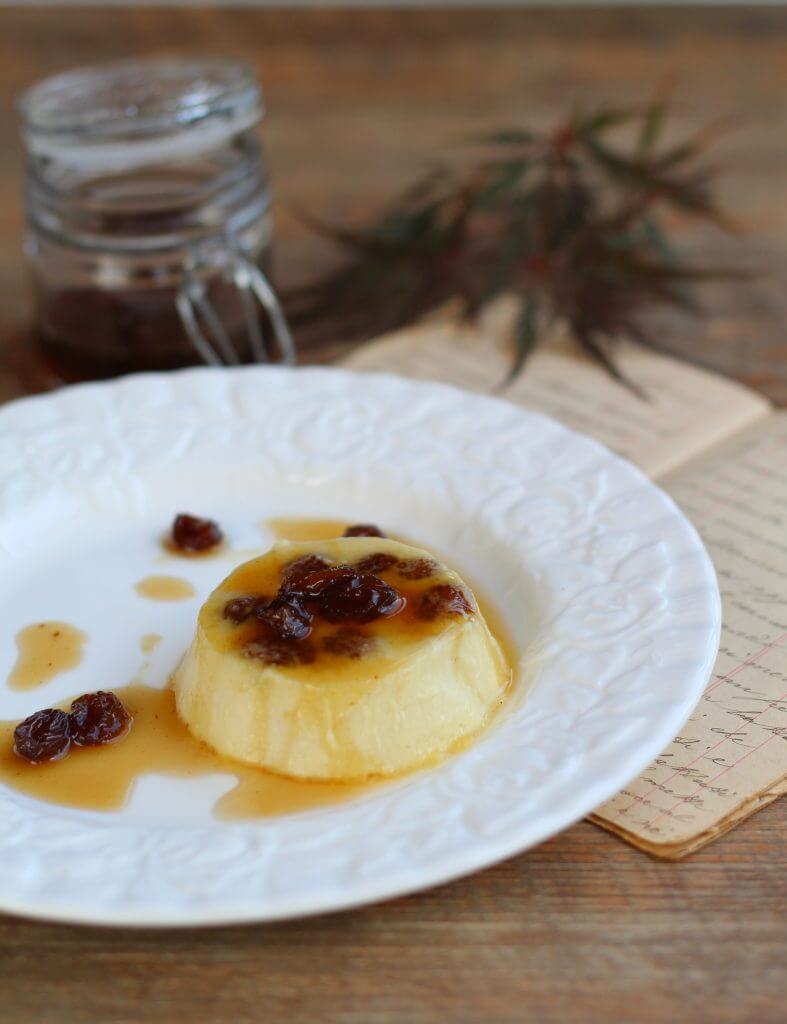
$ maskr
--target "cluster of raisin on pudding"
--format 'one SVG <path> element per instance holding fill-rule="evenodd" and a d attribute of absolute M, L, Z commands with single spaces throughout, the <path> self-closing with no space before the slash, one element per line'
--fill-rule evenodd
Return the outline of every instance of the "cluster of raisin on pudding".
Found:
<path fill-rule="evenodd" d="M 442 571 L 438 562 L 428 558 L 400 559 L 390 553 L 383 551 L 366 555 L 352 564 L 335 564 L 319 553 L 304 555 L 282 566 L 280 587 L 274 596 L 251 594 L 234 597 L 223 606 L 223 617 L 235 626 L 245 626 L 245 654 L 272 665 L 301 665 L 313 662 L 319 651 L 342 657 L 359 658 L 369 654 L 375 647 L 375 637 L 363 628 L 378 620 L 395 617 L 407 608 L 410 616 L 423 622 L 450 615 L 469 616 L 474 613 L 470 600 L 461 588 L 444 582 L 420 590 L 411 600 L 405 592 L 409 582 L 426 580 Z M 379 528 L 370 523 L 347 527 L 344 537 L 386 537 Z M 318 645 L 313 640 L 315 625 L 327 623 L 341 628 L 322 636 Z M 394 582 L 383 580 L 380 573 L 389 573 Z M 250 625 L 256 627 L 250 636 L 248 631 Z"/>
<path fill-rule="evenodd" d="M 369 524 L 338 529 L 336 520 L 323 520 L 289 532 L 318 534 L 311 539 L 281 540 L 267 552 L 236 567 L 211 593 L 199 611 L 192 641 L 173 677 L 177 713 L 194 736 L 226 757 L 298 779 L 349 782 L 392 776 L 433 762 L 478 733 L 501 702 L 511 680 L 510 666 L 470 589 L 461 576 L 425 550 L 391 537 Z"/>
<path fill-rule="evenodd" d="M 73 701 L 69 712 L 50 708 L 37 711 L 20 723 L 14 731 L 14 750 L 17 755 L 33 764 L 58 761 L 67 756 L 74 746 L 85 747 L 102 745 L 115 742 L 127 734 L 132 721 L 131 716 L 117 696 L 110 692 L 98 691 L 83 695 Z"/>

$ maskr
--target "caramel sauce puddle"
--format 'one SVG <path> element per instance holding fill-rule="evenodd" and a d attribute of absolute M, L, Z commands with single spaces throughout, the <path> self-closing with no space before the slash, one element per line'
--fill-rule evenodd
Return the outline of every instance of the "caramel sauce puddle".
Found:
<path fill-rule="evenodd" d="M 94 811 L 118 811 L 127 804 L 137 779 L 154 773 L 186 780 L 214 773 L 236 777 L 236 785 L 216 802 L 212 813 L 218 820 L 239 821 L 289 814 L 343 803 L 390 780 L 373 779 L 359 783 L 313 782 L 284 777 L 221 756 L 193 737 L 177 715 L 172 689 L 155 689 L 135 682 L 113 690 L 134 717 L 131 729 L 117 743 L 90 748 L 75 748 L 61 761 L 33 766 L 13 752 L 13 734 L 17 721 L 0 721 L 0 782 L 27 796 L 61 806 Z M 80 663 L 85 635 L 64 623 L 40 623 L 21 631 L 17 639 L 21 654 L 8 685 L 14 689 L 29 689 Z M 350 523 L 345 519 L 268 519 L 265 524 L 279 539 L 316 541 L 340 537 Z M 192 585 L 178 577 L 150 576 L 135 585 L 139 595 L 158 601 L 182 600 L 195 594 Z M 479 607 L 513 666 L 515 650 L 494 608 L 473 588 Z M 150 652 L 162 638 L 157 634 L 146 634 L 140 641 L 143 651 Z M 467 748 L 477 737 L 463 739 L 447 756 Z M 46 675 L 35 665 L 55 670 Z"/>
<path fill-rule="evenodd" d="M 280 776 L 220 756 L 192 736 L 176 713 L 174 693 L 169 689 L 155 689 L 139 684 L 113 689 L 134 718 L 131 728 L 118 742 L 97 747 L 73 748 L 68 756 L 59 762 L 31 765 L 13 752 L 13 732 L 17 722 L 0 722 L 0 782 L 28 796 L 61 806 L 94 811 L 118 811 L 127 804 L 136 780 L 151 773 L 180 778 L 190 778 L 219 773 L 237 777 L 237 785 L 218 800 L 212 812 L 217 819 L 236 821 L 293 813 L 340 803 L 372 787 L 375 783 L 348 784 L 301 781 Z"/>
<path fill-rule="evenodd" d="M 296 541 L 317 541 L 341 538 L 351 522 L 347 520 L 329 519 L 295 518 L 272 518 L 264 521 L 263 526 L 271 531 L 277 540 Z"/>
<path fill-rule="evenodd" d="M 158 645 L 162 639 L 161 634 L 151 633 L 143 635 L 140 639 L 140 647 L 142 652 L 146 654 L 152 652 Z"/>
<path fill-rule="evenodd" d="M 176 577 L 164 575 L 153 575 L 140 580 L 135 586 L 136 592 L 141 596 L 150 600 L 166 602 L 184 600 L 194 596 L 196 589 L 186 580 Z"/>
<path fill-rule="evenodd" d="M 57 676 L 78 666 L 83 658 L 83 648 L 87 638 L 84 632 L 66 623 L 58 621 L 46 621 L 33 624 L 20 630 L 15 637 L 18 650 L 18 658 L 8 679 L 9 688 L 17 691 L 34 689 L 48 682 Z"/>

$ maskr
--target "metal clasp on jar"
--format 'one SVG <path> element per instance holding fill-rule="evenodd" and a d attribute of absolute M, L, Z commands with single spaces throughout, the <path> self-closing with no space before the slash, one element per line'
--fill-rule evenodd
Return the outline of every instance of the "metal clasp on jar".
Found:
<path fill-rule="evenodd" d="M 255 362 L 262 363 L 278 362 L 288 366 L 294 364 L 296 356 L 294 343 L 284 314 L 275 292 L 264 273 L 230 238 L 220 247 L 192 249 L 184 265 L 183 283 L 176 297 L 176 306 L 185 331 L 198 356 L 208 365 L 240 365 L 241 358 L 233 343 L 231 336 L 210 300 L 204 283 L 205 271 L 218 265 L 229 271 L 243 308 L 250 349 Z M 260 307 L 268 321 L 277 353 L 270 352 L 259 318 Z"/>

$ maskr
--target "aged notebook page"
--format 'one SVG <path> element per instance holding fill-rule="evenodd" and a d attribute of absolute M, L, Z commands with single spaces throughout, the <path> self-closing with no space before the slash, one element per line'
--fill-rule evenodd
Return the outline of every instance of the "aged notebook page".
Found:
<path fill-rule="evenodd" d="M 720 654 L 705 696 L 684 732 L 640 778 L 593 816 L 593 820 L 657 856 L 680 857 L 714 838 L 787 789 L 787 415 L 770 415 L 768 402 L 738 385 L 666 357 L 632 349 L 623 353 L 624 368 L 654 396 L 647 404 L 632 397 L 558 339 L 545 351 L 536 352 L 525 374 L 504 395 L 508 399 L 546 413 L 599 439 L 635 462 L 670 491 L 702 533 L 719 572 L 725 606 Z M 431 323 L 389 336 L 353 354 L 345 363 L 358 369 L 389 370 L 409 376 L 438 379 L 472 390 L 487 391 L 503 377 L 510 353 L 504 324 L 487 324 L 482 343 L 477 332 Z"/>
<path fill-rule="evenodd" d="M 625 391 L 592 362 L 576 354 L 576 349 L 557 337 L 551 344 L 534 352 L 524 373 L 504 392 L 505 399 L 545 413 L 571 427 L 592 436 L 640 466 L 651 477 L 659 476 L 768 413 L 770 404 L 759 395 L 731 381 L 679 361 L 632 346 L 621 351 L 620 362 L 627 374 L 644 388 L 651 399 L 646 403 Z M 406 376 L 444 381 L 469 390 L 489 393 L 504 380 L 511 358 L 508 309 L 500 305 L 480 330 L 443 323 L 422 324 L 386 337 L 353 352 L 343 364 L 360 370 L 390 370 Z"/>
<path fill-rule="evenodd" d="M 787 789 L 787 415 L 775 414 L 660 481 L 699 529 L 716 566 L 723 600 L 723 628 L 719 656 L 703 699 L 675 742 L 639 778 L 593 816 L 593 820 L 660 856 L 680 857 L 704 844 Z"/>

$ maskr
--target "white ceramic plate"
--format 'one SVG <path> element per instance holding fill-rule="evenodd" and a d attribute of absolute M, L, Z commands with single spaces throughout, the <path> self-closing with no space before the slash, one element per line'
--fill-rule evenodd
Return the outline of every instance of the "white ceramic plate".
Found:
<path fill-rule="evenodd" d="M 547 838 L 610 798 L 664 748 L 686 719 L 706 683 L 719 641 L 720 603 L 713 568 L 695 531 L 664 493 L 603 447 L 539 415 L 439 385 L 325 369 L 247 368 L 229 371 L 204 369 L 76 387 L 11 404 L 0 410 L 0 680 L 14 664 L 16 630 L 41 619 L 65 619 L 90 634 L 81 666 L 33 692 L 0 691 L 0 718 L 17 718 L 82 691 L 126 683 L 140 668 L 139 638 L 150 631 L 165 635 L 143 679 L 163 686 L 189 640 L 199 602 L 242 555 L 169 566 L 196 586 L 197 598 L 162 605 L 139 598 L 132 585 L 147 573 L 162 572 L 158 539 L 176 510 L 216 516 L 238 550 L 268 545 L 260 524 L 266 517 L 291 515 L 373 520 L 443 553 L 492 597 L 522 655 L 515 692 L 493 727 L 470 749 L 440 766 L 335 807 L 240 825 L 214 821 L 210 807 L 235 782 L 232 776 L 214 775 L 191 781 L 149 777 L 140 781 L 126 810 L 113 815 L 49 806 L 0 787 L 0 909 L 55 919 L 113 924 L 179 925 L 274 919 L 356 905 L 433 885 L 491 864 Z"/>

